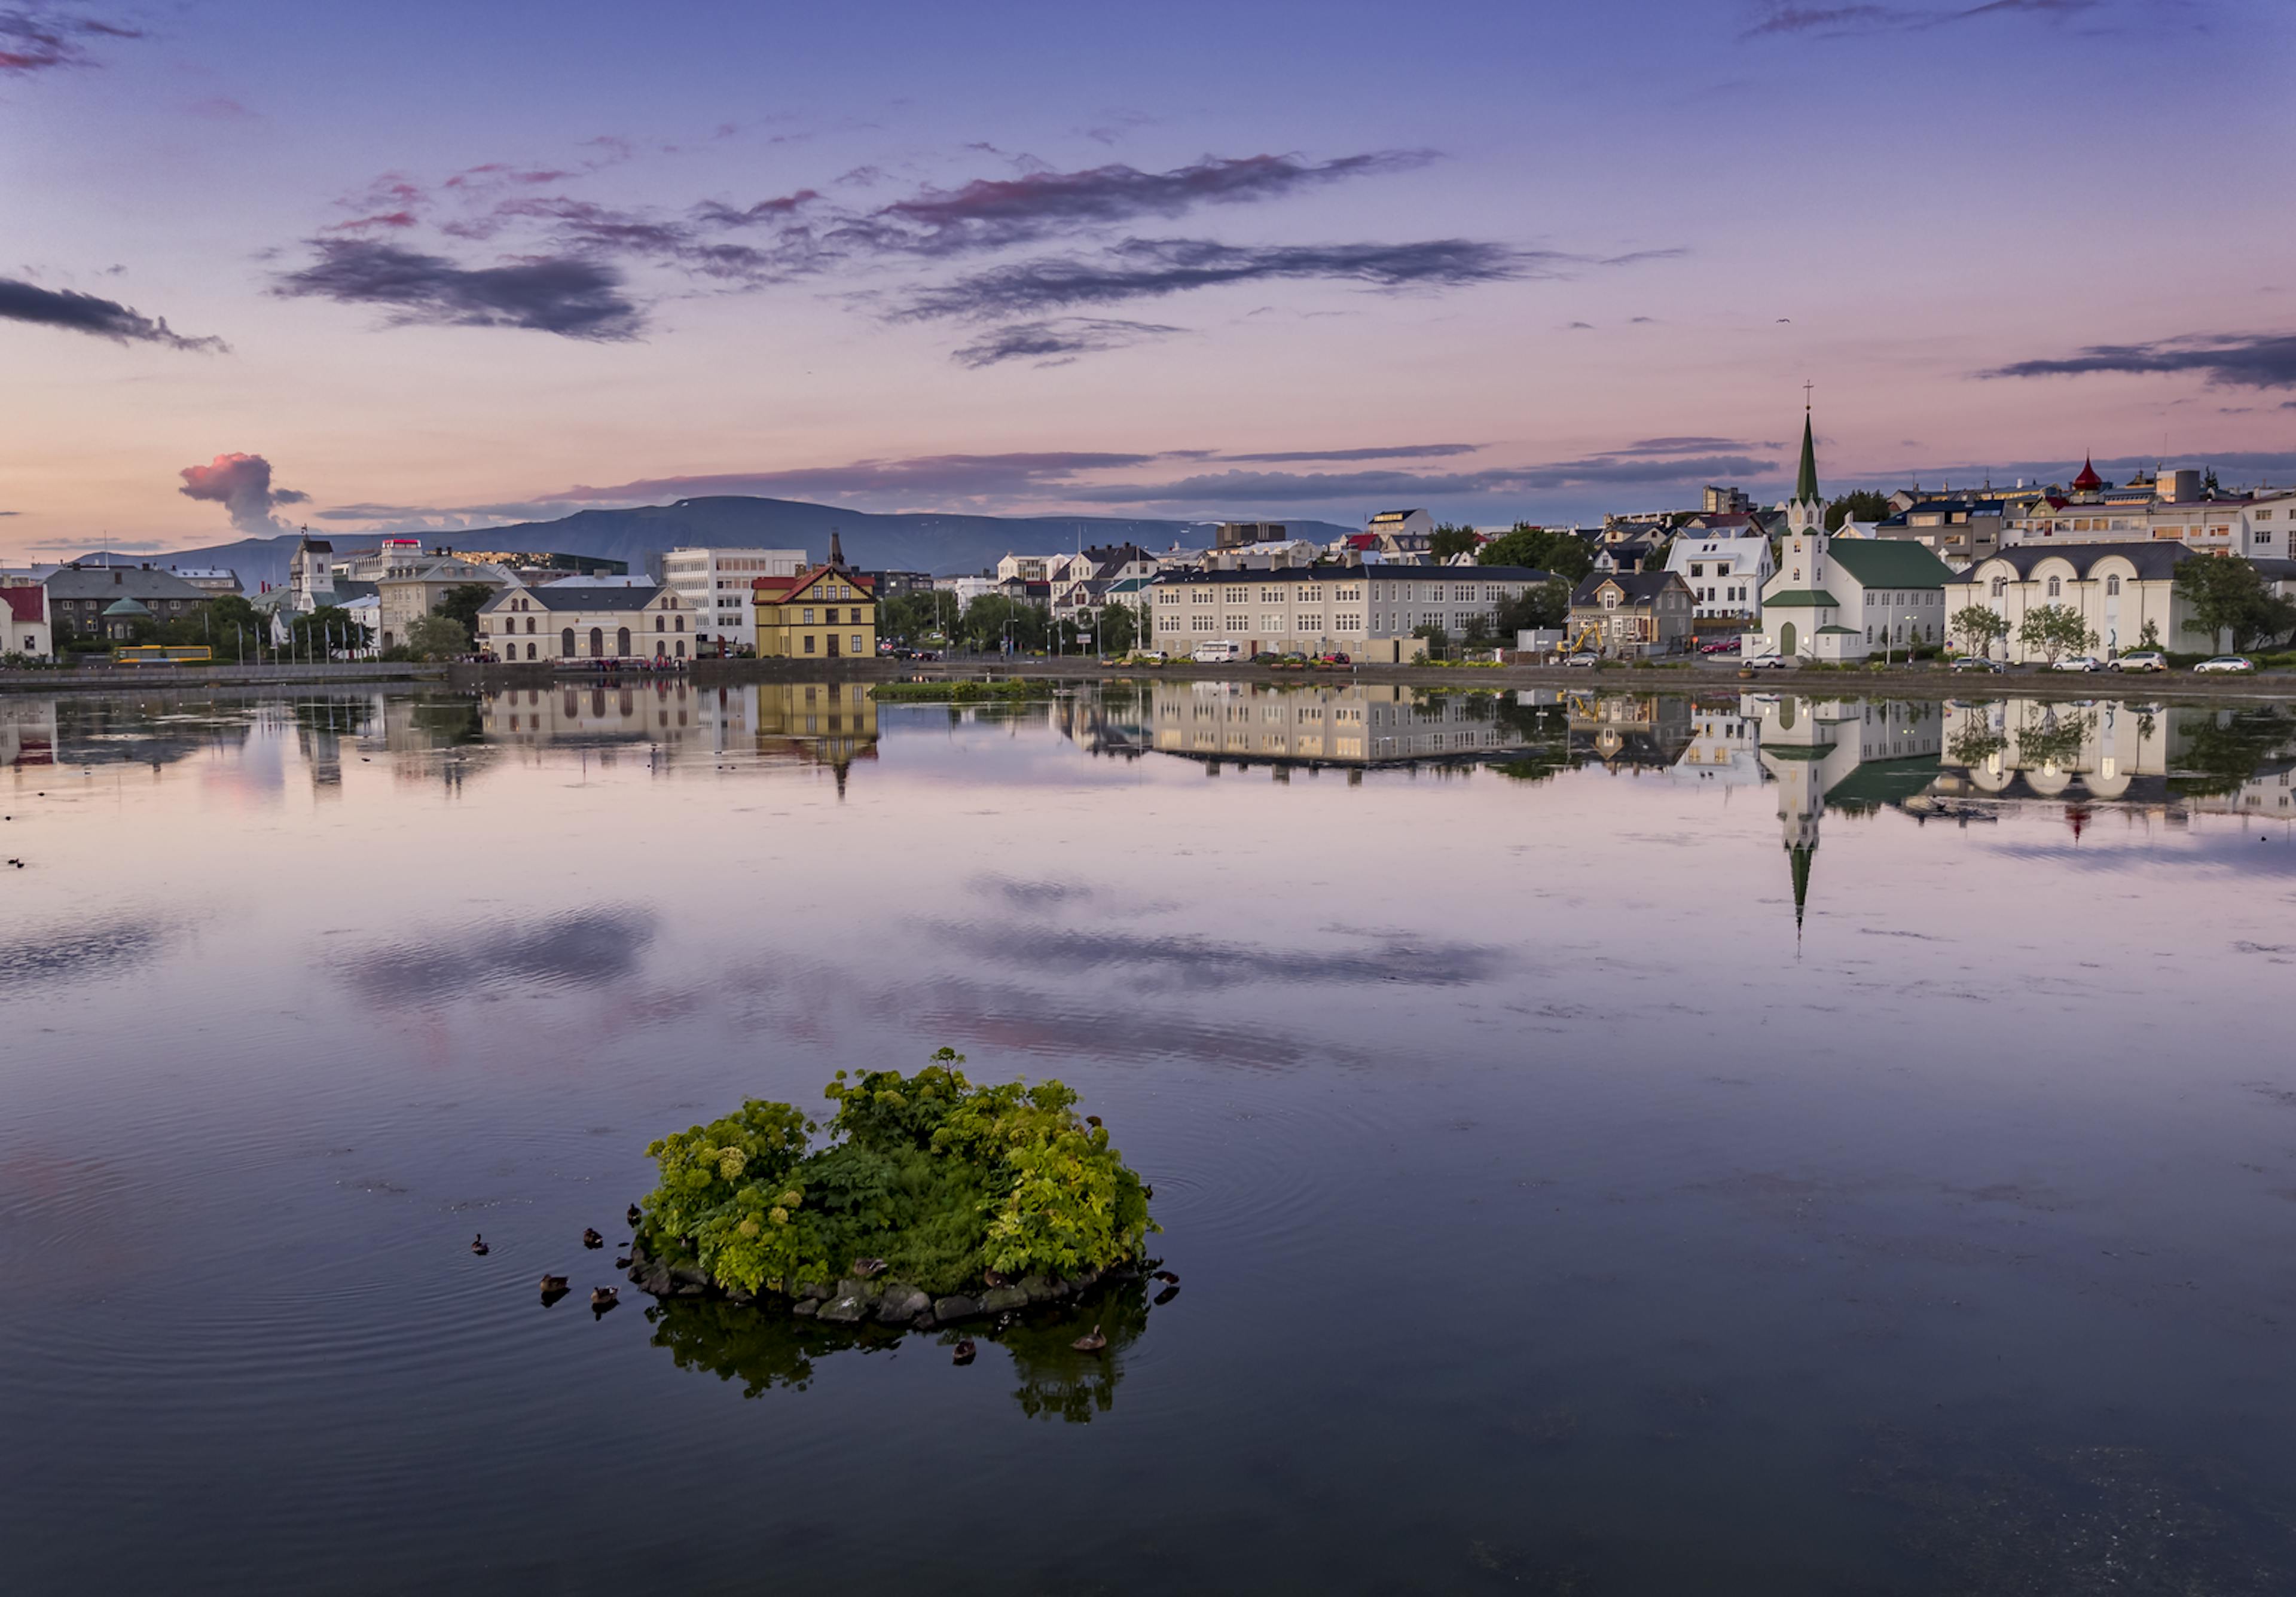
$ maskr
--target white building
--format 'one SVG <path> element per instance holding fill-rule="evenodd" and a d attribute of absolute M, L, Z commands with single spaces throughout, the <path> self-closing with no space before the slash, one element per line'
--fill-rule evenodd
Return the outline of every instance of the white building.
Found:
<path fill-rule="evenodd" d="M 1168 572 L 1150 585 L 1153 645 L 1183 655 L 1202 642 L 1234 641 L 1248 655 L 1263 651 L 1310 653 L 1345 652 L 1361 660 L 1392 663 L 1424 654 L 1424 643 L 1412 635 L 1420 626 L 1437 627 L 1456 637 L 1476 616 L 1490 621 L 1500 604 L 1549 579 L 1547 573 L 1518 567 L 1481 566 L 1471 569 L 1400 565 L 1325 566 L 1266 571 Z"/>
<path fill-rule="evenodd" d="M 1944 591 L 1955 574 L 1928 547 L 1915 542 L 1873 539 L 1836 541 L 1824 530 L 1824 504 L 1818 488 L 1810 420 L 1807 415 L 1798 480 L 1777 566 L 1763 586 L 1759 632 L 1743 635 L 1742 658 L 1768 654 L 1831 662 L 1865 659 L 1870 653 L 1943 642 L 1948 611 Z"/>
<path fill-rule="evenodd" d="M 1989 609 L 2009 627 L 2005 640 L 1991 648 L 1995 657 L 2020 664 L 2046 658 L 2019 643 L 2018 630 L 2028 612 L 2050 604 L 2075 610 L 2098 638 L 2097 650 L 2108 656 L 2143 647 L 2187 651 L 2202 647 L 2202 640 L 2185 629 L 2191 606 L 2174 588 L 2175 567 L 2194 553 L 2179 540 L 2051 545 L 2012 545 L 1956 577 L 1947 589 L 1948 617 L 1970 605 Z"/>
<path fill-rule="evenodd" d="M 696 618 L 696 641 L 722 644 L 728 652 L 739 648 L 755 649 L 756 633 L 751 586 L 758 577 L 793 577 L 809 563 L 806 551 L 686 546 L 670 550 L 663 558 L 663 580 Z"/>
<path fill-rule="evenodd" d="M 999 580 L 992 576 L 939 577 L 935 583 L 937 591 L 953 594 L 958 606 L 968 605 L 975 600 L 997 590 Z"/>
<path fill-rule="evenodd" d="M 45 659 L 53 655 L 53 641 L 45 586 L 33 585 L 0 586 L 0 624 L 5 624 L 5 635 L 0 637 L 0 654 L 20 654 L 35 659 Z"/>
<path fill-rule="evenodd" d="M 480 610 L 476 647 L 503 660 L 542 661 L 650 659 L 665 662 L 691 659 L 700 612 L 689 610 L 681 595 L 669 586 L 558 583 L 533 588 L 513 587 L 496 593 Z"/>
<path fill-rule="evenodd" d="M 1769 540 L 1757 530 L 1748 533 L 1719 528 L 1702 533 L 1685 532 L 1674 539 L 1669 550 L 1666 569 L 1682 577 L 1693 594 L 1696 618 L 1752 618 L 1759 613 L 1762 586 L 1775 569 Z"/>

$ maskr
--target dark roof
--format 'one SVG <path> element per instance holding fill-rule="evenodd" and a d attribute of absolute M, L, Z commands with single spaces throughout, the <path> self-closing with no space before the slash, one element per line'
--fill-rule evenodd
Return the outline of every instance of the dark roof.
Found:
<path fill-rule="evenodd" d="M 1616 586 L 1629 602 L 1646 602 L 1669 586 L 1688 587 L 1675 573 L 1664 571 L 1633 572 L 1596 572 L 1585 578 L 1572 594 L 1570 602 L 1575 606 L 1591 604 L 1601 587 L 1606 585 Z"/>
<path fill-rule="evenodd" d="M 1989 578 L 1988 569 L 1997 562 L 2010 563 L 2021 580 L 2030 577 L 2040 561 L 2055 557 L 2068 561 L 2085 580 L 2100 560 L 2116 555 L 2130 561 L 2140 581 L 2169 577 L 2177 563 L 2196 553 L 2180 542 L 2164 539 L 2144 539 L 2121 542 L 2059 544 L 2047 542 L 2012 545 L 1976 563 L 1952 581 L 1972 583 Z"/>
<path fill-rule="evenodd" d="M 1406 564 L 1367 564 L 1359 566 L 1321 564 L 1313 566 L 1254 570 L 1185 571 L 1161 574 L 1153 580 L 1158 584 L 1180 585 L 1203 582 L 1222 583 L 1259 583 L 1287 580 L 1318 581 L 1353 581 L 1368 577 L 1375 581 L 1414 580 L 1484 580 L 1540 583 L 1549 580 L 1552 574 L 1533 569 L 1507 566 L 1482 565 L 1459 567 Z"/>
<path fill-rule="evenodd" d="M 2296 579 L 2296 559 L 2265 557 L 2250 557 L 2250 564 L 2267 581 Z"/>
<path fill-rule="evenodd" d="M 662 592 L 662 585 L 606 586 L 547 584 L 531 588 L 504 587 L 481 607 L 482 613 L 502 609 L 509 598 L 526 598 L 541 610 L 575 611 L 616 611 L 641 610 Z"/>
<path fill-rule="evenodd" d="M 155 598 L 204 602 L 213 595 L 171 573 L 141 567 L 65 567 L 52 572 L 44 584 L 52 600 L 112 600 L 127 596 L 147 602 Z"/>

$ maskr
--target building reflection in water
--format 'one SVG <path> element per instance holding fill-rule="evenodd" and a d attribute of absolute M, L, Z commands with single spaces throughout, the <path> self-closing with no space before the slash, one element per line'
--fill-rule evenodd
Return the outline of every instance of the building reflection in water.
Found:
<path fill-rule="evenodd" d="M 1496 692 L 1427 692 L 1407 687 L 1361 686 L 1260 688 L 1225 682 L 1155 684 L 1138 734 L 1159 752 L 1214 763 L 1365 767 L 1419 762 L 1477 761 L 1518 750 L 1529 741 Z"/>
<path fill-rule="evenodd" d="M 607 764 L 621 750 L 642 749 L 660 770 L 703 760 L 714 765 L 790 764 L 825 766 L 832 773 L 841 795 L 852 763 L 875 758 L 879 731 L 876 707 L 865 683 L 777 683 L 698 686 L 680 677 L 625 684 L 571 684 L 497 689 L 480 696 L 478 723 L 488 743 L 511 749 L 569 748 L 594 751 Z"/>
<path fill-rule="evenodd" d="M 1759 765 L 1778 790 L 1778 815 L 1792 885 L 1797 930 L 1802 925 L 1823 818 L 1829 808 L 1849 815 L 1869 815 L 1886 806 L 1903 807 L 1926 793 L 1939 774 L 1940 725 L 1937 705 L 1929 702 L 1821 699 L 1750 693 L 1741 698 L 1738 720 L 1753 725 Z"/>

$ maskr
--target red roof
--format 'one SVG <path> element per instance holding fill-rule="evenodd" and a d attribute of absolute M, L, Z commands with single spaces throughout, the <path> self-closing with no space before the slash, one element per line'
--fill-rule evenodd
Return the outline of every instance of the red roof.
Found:
<path fill-rule="evenodd" d="M 36 624 L 45 621 L 45 592 L 41 587 L 34 586 L 0 587 L 0 595 L 4 595 L 12 621 L 17 623 Z"/>
<path fill-rule="evenodd" d="M 2071 486 L 2075 490 L 2090 491 L 2100 488 L 2103 486 L 2103 479 L 2095 471 L 2092 462 L 2086 455 L 2083 471 L 2073 479 Z"/>
<path fill-rule="evenodd" d="M 1377 545 L 1378 540 L 1377 535 L 1370 533 L 1349 535 L 1345 541 L 1345 546 L 1350 549 L 1362 550 L 1374 548 Z"/>

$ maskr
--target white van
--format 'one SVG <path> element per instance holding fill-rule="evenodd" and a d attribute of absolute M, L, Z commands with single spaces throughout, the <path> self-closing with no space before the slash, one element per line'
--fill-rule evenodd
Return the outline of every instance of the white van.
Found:
<path fill-rule="evenodd" d="M 1207 641 L 1194 645 L 1191 658 L 1198 663 L 1225 663 L 1236 661 L 1242 658 L 1241 645 L 1234 641 Z"/>

